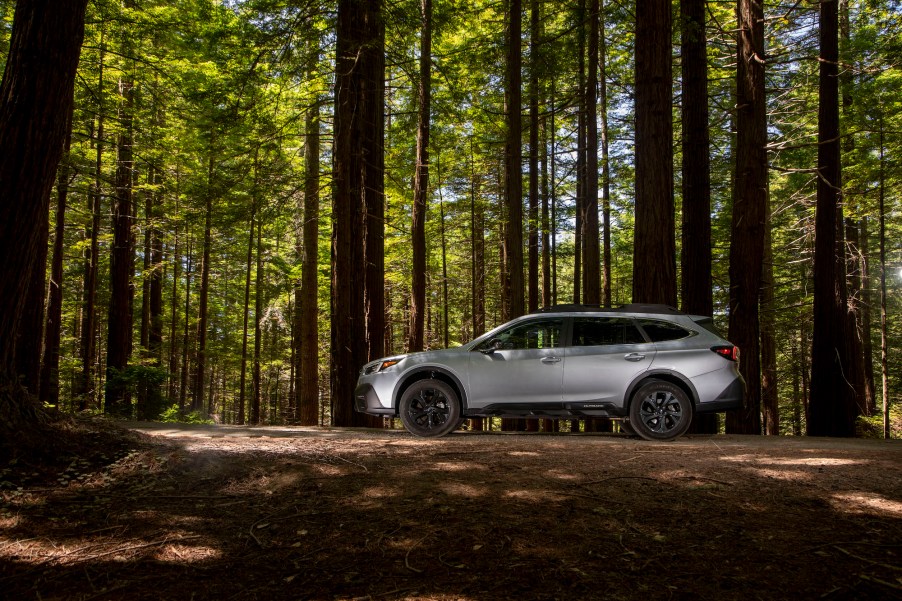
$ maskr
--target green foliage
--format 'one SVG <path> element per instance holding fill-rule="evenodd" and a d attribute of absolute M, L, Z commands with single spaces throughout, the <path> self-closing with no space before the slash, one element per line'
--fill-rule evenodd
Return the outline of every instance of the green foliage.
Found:
<path fill-rule="evenodd" d="M 200 412 L 196 411 L 184 412 L 180 411 L 178 405 L 172 405 L 160 414 L 158 421 L 166 423 L 210 424 L 215 423 L 210 419 Z"/>
<path fill-rule="evenodd" d="M 97 316 L 102 323 L 109 301 L 110 201 L 116 168 L 115 144 L 120 132 L 118 81 L 131 73 L 136 87 L 134 196 L 136 203 L 135 341 L 131 367 L 118 376 L 144 401 L 144 416 L 174 416 L 169 405 L 184 397 L 196 358 L 200 272 L 207 202 L 212 206 L 205 411 L 234 421 L 239 409 L 247 263 L 252 207 L 262 222 L 262 279 L 256 274 L 256 241 L 252 250 L 245 402 L 251 397 L 256 321 L 260 321 L 260 393 L 266 421 L 276 423 L 291 392 L 294 295 L 304 252 L 318 256 L 319 343 L 323 414 L 327 415 L 331 214 L 330 178 L 335 6 L 327 3 L 274 0 L 143 0 L 133 9 L 105 0 L 91 3 L 77 84 L 65 242 L 63 344 L 60 378 L 63 408 L 77 410 L 73 383 L 81 373 L 87 234 L 92 193 L 101 192 Z M 501 323 L 501 259 L 505 97 L 503 87 L 506 5 L 487 1 L 441 0 L 434 7 L 430 188 L 427 215 L 427 347 L 442 346 L 445 326 L 453 346 L 473 337 L 471 269 L 476 238 L 485 241 L 486 326 Z M 817 5 L 767 5 L 768 94 L 778 367 L 783 432 L 793 432 L 804 418 L 805 376 L 809 357 L 816 148 Z M 867 222 L 871 332 L 879 374 L 877 196 L 882 173 L 887 211 L 890 397 L 902 397 L 900 339 L 902 240 L 900 206 L 902 139 L 902 69 L 902 11 L 897 0 L 850 1 L 850 36 L 843 44 L 844 89 L 852 100 L 843 107 L 843 177 L 847 216 Z M 411 277 L 410 227 L 416 140 L 419 34 L 419 2 L 385 3 L 387 75 L 385 149 L 387 353 L 405 351 Z M 540 114 L 547 132 L 543 145 L 556 219 L 553 224 L 558 304 L 573 297 L 578 101 L 578 4 L 541 2 L 541 32 L 523 31 L 524 70 L 532 70 L 531 35 L 541 36 L 536 67 L 540 85 Z M 631 3 L 604 2 L 612 225 L 613 304 L 630 302 L 632 283 L 634 160 L 633 65 L 633 12 Z M 735 17 L 732 3 L 708 3 L 709 72 L 715 319 L 726 330 L 734 139 Z M 319 247 L 304 249 L 300 241 L 304 182 L 304 116 L 314 103 L 322 103 Z M 143 303 L 151 273 L 163 275 L 163 347 L 152 349 L 140 346 Z M 164 263 L 145 267 L 145 233 L 160 231 Z M 13 2 L 0 2 L 0 57 L 6 56 Z M 445 234 L 449 297 L 448 324 L 444 323 L 441 231 Z M 471 213 L 474 206 L 486 215 L 483 230 L 472 232 Z M 97 390 L 103 390 L 103 352 L 93 369 Z M 146 213 L 148 196 L 160 204 L 156 214 Z M 677 178 L 681 131 L 675 123 Z M 528 144 L 524 144 L 523 177 L 528 175 Z M 879 161 L 881 130 L 885 160 Z"/>

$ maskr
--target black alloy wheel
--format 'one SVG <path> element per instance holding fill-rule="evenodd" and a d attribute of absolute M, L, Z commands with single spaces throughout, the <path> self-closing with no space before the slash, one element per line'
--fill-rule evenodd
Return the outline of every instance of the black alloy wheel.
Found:
<path fill-rule="evenodd" d="M 659 380 L 651 380 L 644 384 L 634 393 L 630 406 L 630 425 L 639 436 L 648 440 L 663 441 L 674 439 L 685 433 L 691 423 L 693 412 L 692 403 L 683 389 L 671 383 Z"/>
<path fill-rule="evenodd" d="M 458 428 L 460 424 L 461 405 L 456 393 L 449 385 L 439 380 L 429 379 L 419 381 L 411 385 L 403 394 L 399 404 L 400 417 L 406 429 L 414 435 L 425 437 L 437 437 L 445 435 Z"/>

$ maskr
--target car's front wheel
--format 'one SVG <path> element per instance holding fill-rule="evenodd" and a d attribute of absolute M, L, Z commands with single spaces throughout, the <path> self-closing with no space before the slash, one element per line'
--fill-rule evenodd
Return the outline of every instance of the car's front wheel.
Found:
<path fill-rule="evenodd" d="M 400 416 L 403 424 L 408 431 L 418 436 L 429 437 L 436 437 L 445 435 L 458 428 L 461 411 L 461 405 L 456 393 L 450 386 L 440 380 L 428 379 L 415 382 L 405 391 L 400 400 L 399 407 Z"/>
<path fill-rule="evenodd" d="M 693 410 L 692 404 L 684 390 L 673 384 L 660 380 L 650 380 L 639 388 L 632 397 L 629 413 L 630 419 L 629 423 L 638 435 L 645 439 L 661 441 L 674 439 L 686 432 L 691 422 Z"/>

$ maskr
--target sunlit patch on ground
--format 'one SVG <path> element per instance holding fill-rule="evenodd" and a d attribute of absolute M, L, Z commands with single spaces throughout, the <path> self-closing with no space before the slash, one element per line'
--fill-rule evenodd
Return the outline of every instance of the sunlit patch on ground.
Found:
<path fill-rule="evenodd" d="M 889 515 L 902 517 L 902 502 L 887 499 L 875 493 L 857 491 L 844 493 L 836 493 L 832 495 L 833 499 L 832 504 L 835 510 L 851 513 L 866 513 L 881 516 Z"/>
<path fill-rule="evenodd" d="M 199 545 L 195 546 L 175 543 L 166 545 L 158 550 L 154 555 L 154 559 L 158 561 L 176 563 L 192 563 L 215 559 L 221 556 L 221 552 L 213 548 Z"/>
<path fill-rule="evenodd" d="M 447 494 L 467 498 L 480 497 L 486 494 L 486 492 L 483 488 L 459 482 L 447 482 L 442 484 L 438 487 Z"/>
<path fill-rule="evenodd" d="M 580 480 L 581 476 L 568 471 L 569 472 L 564 472 L 556 470 L 548 470 L 544 473 L 547 477 L 558 480 L 575 481 Z"/>
<path fill-rule="evenodd" d="M 487 469 L 483 466 L 478 464 L 472 464 L 468 462 L 437 462 L 428 468 L 434 471 L 451 472 L 466 472 L 474 470 L 482 470 Z"/>
<path fill-rule="evenodd" d="M 869 462 L 865 461 L 824 457 L 813 457 L 811 458 L 783 459 L 775 458 L 768 459 L 761 461 L 772 465 L 795 466 L 813 466 L 817 467 L 824 466 L 840 466 L 863 465 Z"/>
<path fill-rule="evenodd" d="M 540 453 L 533 451 L 511 451 L 506 454 L 512 456 L 521 456 L 536 457 L 540 456 Z"/>
<path fill-rule="evenodd" d="M 390 498 L 399 496 L 401 492 L 398 488 L 386 486 L 375 486 L 366 488 L 361 491 L 360 496 L 371 499 L 377 499 Z"/>
<path fill-rule="evenodd" d="M 534 503 L 546 503 L 560 500 L 560 496 L 551 491 L 537 490 L 513 490 L 505 493 L 502 497 Z"/>

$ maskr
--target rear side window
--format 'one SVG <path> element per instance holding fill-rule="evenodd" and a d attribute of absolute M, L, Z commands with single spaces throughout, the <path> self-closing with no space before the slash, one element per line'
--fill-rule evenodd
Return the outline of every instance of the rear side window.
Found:
<path fill-rule="evenodd" d="M 647 319 L 640 319 L 639 323 L 652 342 L 662 342 L 686 338 L 694 333 L 678 325 L 662 321 Z"/>
<path fill-rule="evenodd" d="M 600 346 L 644 343 L 645 340 L 632 319 L 617 318 L 578 317 L 573 320 L 573 346 Z"/>

